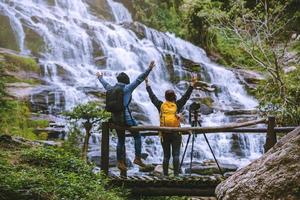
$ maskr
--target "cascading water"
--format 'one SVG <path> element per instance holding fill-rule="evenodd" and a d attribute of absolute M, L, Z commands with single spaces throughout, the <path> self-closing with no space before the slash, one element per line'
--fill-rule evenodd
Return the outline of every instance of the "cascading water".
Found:
<path fill-rule="evenodd" d="M 144 38 L 138 37 L 136 33 L 120 23 L 129 23 L 133 21 L 127 9 L 120 3 L 111 0 L 107 0 L 107 4 L 111 9 L 114 21 L 110 21 L 99 18 L 90 11 L 90 6 L 85 0 L 20 0 L 16 1 L 6 0 L 0 0 L 0 14 L 8 16 L 21 52 L 25 54 L 30 54 L 30 50 L 26 49 L 24 27 L 30 28 L 40 36 L 45 43 L 44 51 L 38 53 L 39 61 L 44 70 L 44 78 L 49 86 L 47 89 L 54 94 L 54 105 L 49 105 L 48 112 L 54 112 L 62 108 L 70 109 L 77 104 L 89 101 L 98 98 L 91 93 L 99 90 L 104 91 L 96 79 L 95 74 L 99 69 L 107 73 L 106 80 L 112 84 L 116 82 L 114 75 L 121 71 L 125 71 L 132 79 L 146 69 L 151 60 L 156 61 L 156 66 L 149 78 L 153 89 L 161 100 L 166 89 L 173 88 L 178 94 L 182 94 L 187 86 L 186 81 L 180 81 L 177 85 L 171 84 L 165 60 L 166 55 L 172 56 L 173 66 L 176 75 L 180 77 L 190 77 L 191 73 L 182 68 L 183 59 L 190 60 L 201 65 L 208 77 L 203 78 L 222 89 L 217 95 L 198 91 L 194 91 L 193 98 L 210 95 L 214 102 L 215 112 L 203 117 L 203 126 L 219 125 L 229 122 L 229 118 L 224 115 L 224 110 L 231 110 L 235 108 L 254 108 L 258 103 L 246 94 L 244 89 L 232 72 L 210 61 L 203 49 L 195 46 L 168 33 L 162 33 L 144 26 L 140 26 L 143 30 Z M 210 134 L 208 138 L 218 158 L 222 163 L 233 163 L 240 166 L 261 155 L 263 139 L 262 135 L 243 135 L 239 139 L 243 156 L 237 156 L 232 150 L 232 134 Z M 132 95 L 135 103 L 134 114 L 144 123 L 158 124 L 159 115 L 156 109 L 151 103 L 145 90 L 143 83 Z M 162 152 L 158 137 L 144 139 L 143 151 L 149 153 L 148 162 L 160 163 L 162 159 Z M 202 136 L 197 136 L 195 150 L 199 152 L 198 161 L 213 158 Z M 126 150 L 130 159 L 134 156 L 132 141 L 128 139 L 129 145 Z M 90 144 L 99 144 L 99 135 L 95 134 Z M 90 155 L 99 153 L 95 145 Z M 63 98 L 66 103 L 61 103 Z"/>

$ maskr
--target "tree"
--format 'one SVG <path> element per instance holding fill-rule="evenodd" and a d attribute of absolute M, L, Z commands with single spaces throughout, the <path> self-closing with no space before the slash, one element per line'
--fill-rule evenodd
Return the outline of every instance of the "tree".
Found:
<path fill-rule="evenodd" d="M 294 0 L 283 1 L 267 0 L 258 1 L 250 9 L 246 7 L 246 1 L 235 1 L 231 10 L 231 15 L 225 20 L 221 22 L 220 28 L 226 33 L 228 38 L 236 38 L 241 48 L 262 70 L 266 72 L 269 78 L 259 90 L 260 95 L 259 96 L 262 104 L 274 104 L 282 114 L 284 112 L 297 110 L 299 104 L 294 96 L 291 96 L 291 85 L 289 85 L 287 76 L 284 71 L 288 49 L 291 45 L 291 39 L 293 34 L 295 34 L 295 30 L 289 28 L 299 20 L 299 13 L 292 16 L 286 14 L 287 11 Z"/>
<path fill-rule="evenodd" d="M 111 114 L 107 112 L 96 102 L 89 102 L 89 103 L 76 106 L 72 111 L 64 113 L 64 115 L 68 117 L 71 120 L 78 122 L 80 122 L 84 129 L 85 129 L 85 133 L 84 142 L 82 148 L 82 159 L 86 161 L 87 159 L 87 155 L 89 140 L 91 135 L 91 131 L 93 128 L 98 129 L 101 127 L 102 122 L 103 122 L 109 119 L 110 115 Z"/>

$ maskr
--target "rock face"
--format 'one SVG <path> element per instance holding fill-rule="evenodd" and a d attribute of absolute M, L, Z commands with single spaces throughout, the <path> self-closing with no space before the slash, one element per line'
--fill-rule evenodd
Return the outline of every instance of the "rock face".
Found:
<path fill-rule="evenodd" d="M 276 145 L 260 158 L 256 160 L 247 166 L 239 170 L 225 181 L 218 185 L 216 189 L 216 194 L 219 199 L 224 200 L 237 199 L 235 200 L 254 199 L 283 199 L 296 200 L 300 199 L 300 126 L 298 128 L 291 132 L 280 140 Z"/>

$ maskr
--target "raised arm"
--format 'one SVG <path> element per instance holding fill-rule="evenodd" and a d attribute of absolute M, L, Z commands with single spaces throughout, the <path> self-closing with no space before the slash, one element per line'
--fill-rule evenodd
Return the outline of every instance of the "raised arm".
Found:
<path fill-rule="evenodd" d="M 155 106 L 158 110 L 160 113 L 160 109 L 163 102 L 159 100 L 153 92 L 150 86 L 151 85 L 148 85 L 147 81 L 146 84 L 146 89 L 148 93 L 149 97 L 151 100 L 151 101 Z"/>
<path fill-rule="evenodd" d="M 96 77 L 97 75 L 98 79 L 105 89 L 106 90 L 110 90 L 112 87 L 109 83 L 104 80 L 103 75 L 102 73 L 97 72 Z"/>
<path fill-rule="evenodd" d="M 147 70 L 143 73 L 138 76 L 136 80 L 135 80 L 131 83 L 125 86 L 124 90 L 127 91 L 128 91 L 132 92 L 136 87 L 142 83 L 149 74 L 154 67 L 155 65 L 154 61 L 152 61 L 149 66 Z"/>
<path fill-rule="evenodd" d="M 193 75 L 191 81 L 191 83 L 184 95 L 178 100 L 176 102 L 178 110 L 179 113 L 183 107 L 186 103 L 187 101 L 190 97 L 193 90 L 195 83 L 196 85 L 197 80 L 197 76 L 195 75 Z"/>
<path fill-rule="evenodd" d="M 185 93 L 180 99 L 176 101 L 177 107 L 177 109 L 180 113 L 180 111 L 186 103 L 187 101 L 190 97 L 193 90 L 193 88 L 194 87 L 190 86 L 189 87 Z"/>

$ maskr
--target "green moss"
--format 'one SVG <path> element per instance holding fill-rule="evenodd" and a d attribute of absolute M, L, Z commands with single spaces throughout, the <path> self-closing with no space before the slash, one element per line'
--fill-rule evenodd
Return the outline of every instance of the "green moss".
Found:
<path fill-rule="evenodd" d="M 40 73 L 40 68 L 36 61 L 32 58 L 27 57 L 23 57 L 10 54 L 4 54 L 4 56 L 6 64 L 7 70 L 15 71 L 19 71 L 20 70 L 28 72 L 30 71 L 38 73 Z"/>
<path fill-rule="evenodd" d="M 31 119 L 30 124 L 31 127 L 40 128 L 45 128 L 49 126 L 49 121 L 47 120 L 32 120 Z"/>
<path fill-rule="evenodd" d="M 2 173 L 0 173 L 0 195 L 6 199 L 29 199 L 54 200 L 63 199 L 70 200 L 83 199 L 92 200 L 96 199 L 101 200 L 120 200 L 124 198 L 119 196 L 117 191 L 107 190 L 105 188 L 107 182 L 105 178 L 99 174 L 95 174 L 92 172 L 93 166 L 87 164 L 60 148 L 53 147 L 45 148 L 41 147 L 37 148 L 36 147 L 16 149 L 7 149 L 0 144 L 0 152 L 5 152 L 0 154 L 4 159 L 0 159 L 0 169 Z"/>

